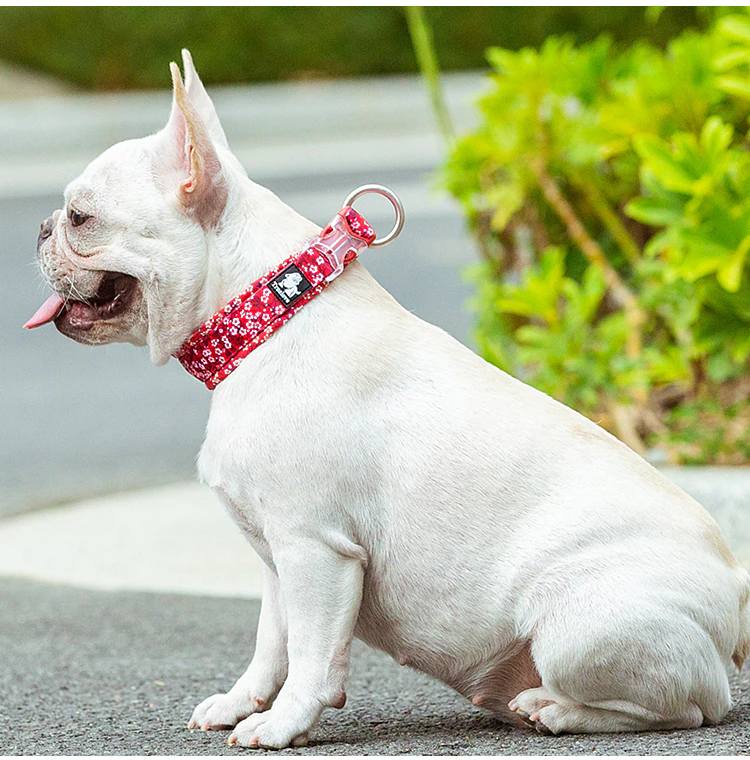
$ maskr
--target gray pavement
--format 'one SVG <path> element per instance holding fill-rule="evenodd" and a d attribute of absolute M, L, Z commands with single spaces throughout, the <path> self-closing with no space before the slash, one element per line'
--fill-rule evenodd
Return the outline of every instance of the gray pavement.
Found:
<path fill-rule="evenodd" d="M 0 579 L 0 754 L 17 755 L 151 755 L 248 755 L 254 751 L 227 747 L 225 732 L 188 732 L 185 727 L 195 704 L 214 692 L 226 690 L 244 668 L 251 654 L 258 611 L 258 602 L 155 594 L 95 592 Z M 347 705 L 342 711 L 327 710 L 308 748 L 281 752 L 300 755 L 371 755 L 376 754 L 481 755 L 729 755 L 750 753 L 750 667 L 741 676 L 731 673 L 735 706 L 722 725 L 688 731 L 609 735 L 545 737 L 495 721 L 444 686 L 356 642 Z"/>

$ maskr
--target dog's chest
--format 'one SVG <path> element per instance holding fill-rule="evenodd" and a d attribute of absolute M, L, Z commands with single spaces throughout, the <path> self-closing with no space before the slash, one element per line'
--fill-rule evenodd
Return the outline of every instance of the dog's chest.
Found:
<path fill-rule="evenodd" d="M 213 404 L 205 438 L 198 460 L 198 470 L 200 479 L 214 490 L 227 513 L 266 564 L 273 568 L 272 555 L 264 529 L 267 522 L 262 495 L 264 491 L 263 466 L 257 463 L 260 437 L 254 426 L 257 420 L 243 413 L 241 405 L 233 409 L 227 404 Z"/>
<path fill-rule="evenodd" d="M 273 560 L 270 547 L 261 527 L 261 522 L 252 510 L 240 507 L 238 501 L 229 496 L 227 492 L 220 487 L 214 487 L 213 489 L 226 511 L 256 552 L 269 567 L 273 567 Z"/>

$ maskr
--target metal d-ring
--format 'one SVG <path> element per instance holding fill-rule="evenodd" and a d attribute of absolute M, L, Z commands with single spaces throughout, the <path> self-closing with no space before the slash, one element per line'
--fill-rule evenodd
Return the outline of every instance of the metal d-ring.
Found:
<path fill-rule="evenodd" d="M 402 229 L 404 224 L 404 209 L 401 201 L 397 195 L 387 187 L 377 184 L 368 184 L 360 187 L 351 192 L 344 202 L 344 207 L 351 206 L 356 199 L 365 194 L 369 193 L 373 193 L 381 195 L 385 197 L 390 201 L 394 208 L 396 217 L 394 225 L 391 231 L 383 238 L 377 238 L 370 244 L 369 248 L 375 248 L 384 246 L 390 243 L 398 236 Z"/>

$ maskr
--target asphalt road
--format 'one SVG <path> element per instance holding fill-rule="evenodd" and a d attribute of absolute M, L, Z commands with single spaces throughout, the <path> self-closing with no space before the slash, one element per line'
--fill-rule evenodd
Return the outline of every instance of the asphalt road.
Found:
<path fill-rule="evenodd" d="M 0 301 L 0 419 L 0 516 L 96 494 L 191 479 L 207 416 L 210 394 L 174 361 L 159 369 L 151 365 L 146 350 L 124 345 L 90 348 L 73 343 L 49 326 L 30 332 L 20 327 L 48 294 L 36 269 L 33 253 L 40 221 L 61 204 L 59 195 L 0 201 L 0 263 L 4 296 Z M 420 169 L 275 178 L 265 183 L 299 211 L 323 225 L 333 216 L 350 190 L 366 182 L 382 182 L 404 195 L 408 220 L 400 238 L 388 248 L 366 253 L 362 260 L 379 281 L 409 309 L 466 341 L 471 319 L 464 305 L 472 290 L 460 274 L 476 258 L 457 211 L 430 193 L 429 166 Z M 361 208 L 383 233 L 391 221 L 386 207 L 364 199 Z"/>
<path fill-rule="evenodd" d="M 226 733 L 185 730 L 194 705 L 208 695 L 228 689 L 244 668 L 252 652 L 259 602 L 152 594 L 94 592 L 8 580 L 0 580 L 0 754 L 17 755 L 246 755 L 254 752 L 225 746 Z M 729 755 L 750 753 L 750 667 L 731 677 L 736 705 L 721 726 L 685 731 L 632 734 L 547 737 L 499 723 L 446 687 L 356 642 L 346 706 L 342 711 L 327 710 L 307 749 L 284 750 L 282 754 L 315 755 L 416 754 L 420 755 L 499 754 L 522 755 Z"/>

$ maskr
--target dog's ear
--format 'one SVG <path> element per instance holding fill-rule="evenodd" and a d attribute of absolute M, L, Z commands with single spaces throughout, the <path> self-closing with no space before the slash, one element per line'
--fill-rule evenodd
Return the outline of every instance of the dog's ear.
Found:
<path fill-rule="evenodd" d="M 183 67 L 185 79 L 185 87 L 190 100 L 198 112 L 210 136 L 215 143 L 228 148 L 228 143 L 214 106 L 195 68 L 191 54 L 186 48 L 182 50 Z"/>
<path fill-rule="evenodd" d="M 184 84 L 177 64 L 171 62 L 170 67 L 173 83 L 173 103 L 169 122 L 161 134 L 162 144 L 160 155 L 166 162 L 166 170 L 160 178 L 170 184 L 169 191 L 175 184 L 181 206 L 206 229 L 216 227 L 225 207 L 227 198 L 226 178 L 223 173 L 222 166 L 207 126 L 197 108 L 193 103 Z"/>

